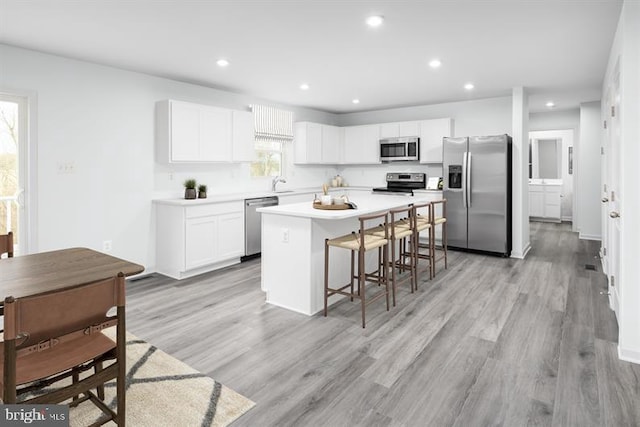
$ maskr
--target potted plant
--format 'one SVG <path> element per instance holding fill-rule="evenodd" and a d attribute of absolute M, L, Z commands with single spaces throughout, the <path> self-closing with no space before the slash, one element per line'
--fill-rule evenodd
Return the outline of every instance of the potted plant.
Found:
<path fill-rule="evenodd" d="M 202 184 L 198 186 L 198 198 L 202 198 L 202 199 L 207 197 L 207 185 Z"/>
<path fill-rule="evenodd" d="M 185 199 L 196 199 L 197 194 L 196 193 L 196 180 L 194 179 L 188 179 L 184 182 L 185 192 Z"/>

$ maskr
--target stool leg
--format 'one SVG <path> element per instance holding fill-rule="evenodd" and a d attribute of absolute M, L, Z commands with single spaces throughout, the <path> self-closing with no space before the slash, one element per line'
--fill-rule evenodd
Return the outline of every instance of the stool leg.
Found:
<path fill-rule="evenodd" d="M 351 252 L 351 270 L 350 291 L 351 295 L 350 297 L 350 301 L 353 301 L 354 289 L 354 272 L 355 254 L 353 250 Z"/>
<path fill-rule="evenodd" d="M 395 307 L 396 305 L 396 259 L 395 255 L 396 243 L 395 239 L 390 241 L 391 247 L 391 277 L 393 306 Z M 400 245 L 400 242 L 397 243 Z"/>
<path fill-rule="evenodd" d="M 443 243 L 444 261 L 445 269 L 447 269 L 447 224 L 445 221 L 442 225 L 443 237 Z"/>
<path fill-rule="evenodd" d="M 365 328 L 365 315 L 366 297 L 366 293 L 364 279 L 365 270 L 364 261 L 364 250 L 360 250 L 358 253 L 358 286 L 361 303 L 362 327 Z"/>
<path fill-rule="evenodd" d="M 432 225 L 429 229 L 429 246 L 428 250 L 429 254 L 429 261 L 430 279 L 433 279 L 435 276 L 435 227 Z"/>
<path fill-rule="evenodd" d="M 328 290 L 329 256 L 329 250 L 328 239 L 325 239 L 325 254 L 324 277 L 324 317 L 327 317 L 328 297 Z"/>

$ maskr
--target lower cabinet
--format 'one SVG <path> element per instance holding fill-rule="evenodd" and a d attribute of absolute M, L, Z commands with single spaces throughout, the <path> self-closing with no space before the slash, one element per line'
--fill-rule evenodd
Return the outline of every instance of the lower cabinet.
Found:
<path fill-rule="evenodd" d="M 529 187 L 529 217 L 560 222 L 561 220 L 561 186 L 556 185 L 530 184 Z"/>
<path fill-rule="evenodd" d="M 190 206 L 156 203 L 157 220 L 156 251 L 157 271 L 173 278 L 181 279 L 236 263 L 244 253 L 244 208 L 242 201 L 191 205 Z"/>

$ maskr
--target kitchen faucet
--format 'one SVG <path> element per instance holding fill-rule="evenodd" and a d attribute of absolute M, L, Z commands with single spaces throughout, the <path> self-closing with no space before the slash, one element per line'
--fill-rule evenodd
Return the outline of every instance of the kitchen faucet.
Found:
<path fill-rule="evenodd" d="M 276 192 L 276 186 L 278 182 L 286 183 L 286 179 L 280 176 L 277 176 L 273 178 L 272 183 L 272 192 Z"/>

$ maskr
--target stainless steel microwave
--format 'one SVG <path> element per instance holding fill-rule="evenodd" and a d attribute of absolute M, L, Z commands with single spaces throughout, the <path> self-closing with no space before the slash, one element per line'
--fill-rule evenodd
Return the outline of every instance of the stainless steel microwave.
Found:
<path fill-rule="evenodd" d="M 401 161 L 415 161 L 419 160 L 419 137 L 400 137 L 398 138 L 388 138 L 380 140 L 380 159 L 382 162 Z"/>

